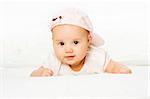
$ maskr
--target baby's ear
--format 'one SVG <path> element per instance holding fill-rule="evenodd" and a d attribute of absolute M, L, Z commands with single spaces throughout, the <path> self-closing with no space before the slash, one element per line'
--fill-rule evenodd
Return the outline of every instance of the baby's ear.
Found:
<path fill-rule="evenodd" d="M 92 38 L 90 34 L 89 32 L 88 37 L 89 44 L 91 44 L 92 40 Z"/>

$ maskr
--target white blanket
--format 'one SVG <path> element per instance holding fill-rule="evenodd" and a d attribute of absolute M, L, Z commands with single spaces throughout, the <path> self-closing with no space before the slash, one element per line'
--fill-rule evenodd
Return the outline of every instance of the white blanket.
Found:
<path fill-rule="evenodd" d="M 150 86 L 147 85 L 150 83 L 150 67 L 146 66 L 133 66 L 135 67 L 130 67 L 134 73 L 130 74 L 111 74 L 107 73 L 90 75 L 84 75 L 72 76 L 74 75 L 66 76 L 46 77 L 30 77 L 29 75 L 31 72 L 31 70 L 27 68 L 17 68 L 1 69 L 0 72 L 0 96 L 4 98 L 10 98 L 10 99 L 14 98 L 23 99 L 23 97 L 33 98 L 38 99 L 38 98 L 45 99 L 61 99 L 65 98 L 74 99 L 78 97 L 78 98 L 83 99 L 83 98 L 90 99 L 146 99 L 150 98 L 148 94 L 148 86 L 150 90 Z"/>

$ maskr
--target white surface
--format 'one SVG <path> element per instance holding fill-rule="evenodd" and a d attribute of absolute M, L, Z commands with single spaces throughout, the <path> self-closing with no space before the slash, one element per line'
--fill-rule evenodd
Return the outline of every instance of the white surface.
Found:
<path fill-rule="evenodd" d="M 76 97 L 80 98 L 81 99 L 85 98 L 89 99 L 100 99 L 98 98 L 107 99 L 148 99 L 148 87 L 150 88 L 148 85 L 150 82 L 150 67 L 145 66 L 143 67 L 139 66 L 135 66 L 133 67 L 129 67 L 131 68 L 133 72 L 131 75 L 127 74 L 111 74 L 105 73 L 101 74 L 87 75 L 71 76 L 73 75 L 67 76 L 47 77 L 28 77 L 31 72 L 31 68 L 20 68 L 14 69 L 16 68 L 8 69 L 1 69 L 0 72 L 0 77 L 1 83 L 0 90 L 1 99 L 6 98 L 11 98 L 9 99 L 16 98 L 21 99 L 24 97 L 32 98 L 38 99 L 39 98 L 43 99 L 43 97 L 48 97 L 45 99 L 50 99 L 53 97 L 53 99 L 58 99 L 56 98 L 64 99 L 61 97 L 71 97 L 68 99 L 73 99 Z"/>
<path fill-rule="evenodd" d="M 24 99 L 32 97 L 36 97 L 36 99 L 43 97 L 51 97 L 55 98 L 64 99 L 62 96 L 66 97 L 70 97 L 77 96 L 81 99 L 100 99 L 95 96 L 101 97 L 101 99 L 147 99 L 148 80 L 150 84 L 150 71 L 149 72 L 149 81 L 148 78 L 148 72 L 147 67 L 144 66 L 148 64 L 148 56 L 150 56 L 150 49 L 148 45 L 148 35 L 150 32 L 150 5 L 149 0 L 83 0 L 23 0 L 23 2 L 20 0 L 4 0 L 4 2 L 0 2 L 0 59 L 0 99 L 8 98 L 13 99 Z M 133 67 L 133 75 L 118 75 L 106 74 L 91 75 L 71 76 L 51 77 L 37 78 L 33 78 L 29 77 L 31 70 L 30 66 L 39 66 L 47 57 L 49 50 L 49 41 L 50 37 L 48 27 L 50 18 L 56 11 L 68 6 L 72 7 L 77 7 L 84 11 L 88 14 L 92 21 L 96 32 L 100 34 L 105 39 L 106 43 L 105 47 L 109 52 L 112 58 L 122 61 L 128 64 L 139 65 L 144 67 Z M 150 85 L 149 86 L 149 94 L 150 92 Z M 6 69 L 2 68 L 3 67 L 7 67 Z"/>
<path fill-rule="evenodd" d="M 111 56 L 115 59 L 123 61 L 126 60 L 142 60 L 140 64 L 144 64 L 147 63 L 148 51 L 148 35 L 150 32 L 149 26 L 150 10 L 150 5 L 149 0 L 90 0 L 86 1 L 80 0 L 38 0 L 40 1 L 34 0 L 25 0 L 22 3 L 21 0 L 8 0 L 0 3 L 0 12 L 1 10 L 0 17 L 1 17 L 0 30 L 1 35 L 0 38 L 0 65 L 5 67 L 10 66 L 15 67 L 15 66 L 19 67 L 26 66 L 35 66 L 42 63 L 46 58 L 49 51 L 49 43 L 50 35 L 48 25 L 49 25 L 49 21 L 54 13 L 58 12 L 57 11 L 66 7 L 75 7 L 79 8 L 87 13 L 91 19 L 94 26 L 95 32 L 99 33 L 106 41 L 106 48 L 109 52 Z"/>

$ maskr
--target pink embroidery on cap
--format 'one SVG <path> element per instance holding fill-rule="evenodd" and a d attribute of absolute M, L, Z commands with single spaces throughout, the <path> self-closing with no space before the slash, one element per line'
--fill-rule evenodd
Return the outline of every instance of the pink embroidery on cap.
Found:
<path fill-rule="evenodd" d="M 62 16 L 58 16 L 60 17 L 53 18 L 52 21 L 55 21 L 59 18 L 60 21 L 62 18 Z"/>
<path fill-rule="evenodd" d="M 52 21 L 58 20 L 57 19 L 57 18 L 53 18 Z"/>

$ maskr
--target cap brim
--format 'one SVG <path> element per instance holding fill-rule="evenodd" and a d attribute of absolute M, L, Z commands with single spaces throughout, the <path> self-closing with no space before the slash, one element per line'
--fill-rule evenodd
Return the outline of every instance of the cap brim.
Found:
<path fill-rule="evenodd" d="M 98 47 L 104 45 L 105 42 L 102 37 L 97 34 L 93 33 L 92 34 L 92 45 Z"/>

